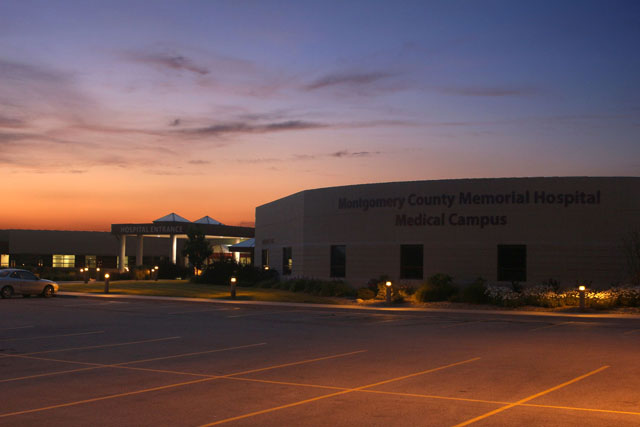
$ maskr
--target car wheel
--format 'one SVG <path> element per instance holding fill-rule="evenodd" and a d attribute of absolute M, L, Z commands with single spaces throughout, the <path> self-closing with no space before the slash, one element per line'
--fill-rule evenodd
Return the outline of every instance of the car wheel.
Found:
<path fill-rule="evenodd" d="M 13 294 L 13 288 L 10 286 L 4 286 L 0 292 L 0 296 L 3 298 L 10 298 Z"/>
<path fill-rule="evenodd" d="M 52 286 L 48 285 L 43 289 L 42 295 L 46 298 L 52 297 L 54 294 L 54 290 Z"/>

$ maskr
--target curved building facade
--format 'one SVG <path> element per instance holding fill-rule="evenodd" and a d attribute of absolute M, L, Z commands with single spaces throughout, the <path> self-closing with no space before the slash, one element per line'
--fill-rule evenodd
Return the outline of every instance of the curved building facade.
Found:
<path fill-rule="evenodd" d="M 482 277 L 491 282 L 515 282 L 535 284 L 551 279 L 570 287 L 579 282 L 601 285 L 624 282 L 629 275 L 622 241 L 634 230 L 640 229 L 640 177 L 551 177 L 535 178 L 469 179 L 380 183 L 327 188 L 303 191 L 256 208 L 255 262 L 278 271 L 284 276 L 326 279 L 343 279 L 356 287 L 364 285 L 369 279 L 385 275 L 396 281 L 417 283 L 436 273 L 446 273 L 463 282 Z"/>

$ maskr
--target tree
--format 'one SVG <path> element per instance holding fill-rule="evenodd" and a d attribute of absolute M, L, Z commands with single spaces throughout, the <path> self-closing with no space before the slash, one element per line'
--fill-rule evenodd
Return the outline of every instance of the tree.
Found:
<path fill-rule="evenodd" d="M 192 227 L 187 232 L 187 240 L 184 245 L 182 252 L 183 256 L 188 256 L 190 264 L 197 269 L 201 270 L 204 263 L 207 258 L 212 255 L 213 251 L 203 232 L 196 228 Z"/>

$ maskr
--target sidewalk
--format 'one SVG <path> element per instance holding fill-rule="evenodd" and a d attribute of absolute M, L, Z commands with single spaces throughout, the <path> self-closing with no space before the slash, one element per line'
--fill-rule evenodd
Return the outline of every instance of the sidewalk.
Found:
<path fill-rule="evenodd" d="M 282 307 L 315 309 L 320 308 L 339 310 L 396 312 L 423 313 L 485 314 L 490 315 L 555 317 L 574 318 L 621 319 L 640 319 L 640 315 L 632 314 L 592 313 L 567 313 L 551 312 L 504 310 L 488 310 L 428 308 L 412 307 L 389 307 L 354 305 L 344 305 L 301 303 L 231 300 L 197 298 L 181 297 L 149 296 L 138 295 L 73 292 L 58 292 L 58 296 L 71 297 L 148 300 L 206 303 L 216 304 Z"/>

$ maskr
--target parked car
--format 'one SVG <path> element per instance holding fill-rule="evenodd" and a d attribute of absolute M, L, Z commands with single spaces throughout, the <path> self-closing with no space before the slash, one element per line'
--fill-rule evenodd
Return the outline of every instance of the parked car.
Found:
<path fill-rule="evenodd" d="M 31 272 L 26 270 L 10 268 L 0 270 L 0 296 L 3 298 L 8 298 L 14 294 L 20 294 L 26 297 L 32 295 L 40 295 L 46 297 L 53 297 L 60 287 L 56 282 L 39 278 Z"/>

